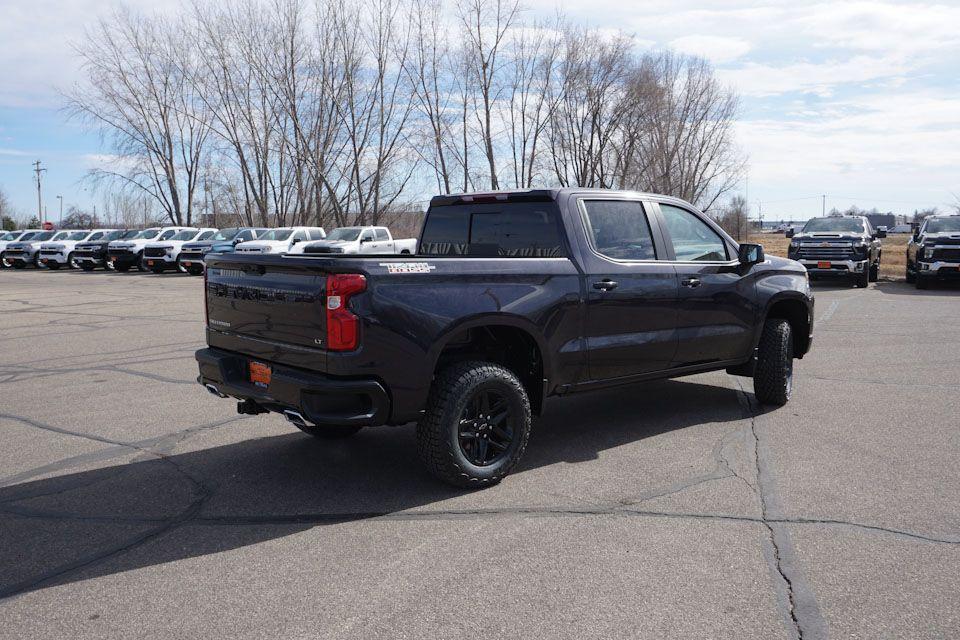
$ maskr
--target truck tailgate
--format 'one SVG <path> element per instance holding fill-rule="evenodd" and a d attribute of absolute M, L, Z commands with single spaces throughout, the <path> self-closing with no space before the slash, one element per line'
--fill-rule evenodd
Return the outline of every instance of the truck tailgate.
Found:
<path fill-rule="evenodd" d="M 214 330 L 267 341 L 323 350 L 326 333 L 325 291 L 327 274 L 320 270 L 291 267 L 267 256 L 231 264 L 214 260 L 207 270 L 206 300 L 208 327 Z"/>

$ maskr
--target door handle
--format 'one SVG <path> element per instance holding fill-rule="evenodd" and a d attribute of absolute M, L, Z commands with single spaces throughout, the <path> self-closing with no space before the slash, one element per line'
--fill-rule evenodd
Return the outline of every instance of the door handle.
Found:
<path fill-rule="evenodd" d="M 699 278 L 691 277 L 685 279 L 681 281 L 681 284 L 686 287 L 693 288 L 699 287 L 701 285 L 701 281 Z"/>
<path fill-rule="evenodd" d="M 593 283 L 593 288 L 598 290 L 609 291 L 614 289 L 618 286 L 617 282 L 609 279 L 605 279 L 598 282 Z"/>

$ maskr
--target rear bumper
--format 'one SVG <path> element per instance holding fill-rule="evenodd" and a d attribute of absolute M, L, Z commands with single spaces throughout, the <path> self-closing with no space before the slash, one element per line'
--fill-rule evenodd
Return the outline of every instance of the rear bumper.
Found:
<path fill-rule="evenodd" d="M 267 389 L 248 382 L 248 364 L 251 358 L 219 349 L 207 348 L 196 352 L 200 373 L 197 381 L 213 392 L 243 400 L 251 400 L 266 409 L 280 413 L 290 409 L 297 412 L 314 425 L 339 425 L 372 426 L 386 424 L 390 414 L 390 398 L 381 383 L 372 379 L 336 379 L 323 375 L 269 362 L 272 372 L 271 381 Z"/>

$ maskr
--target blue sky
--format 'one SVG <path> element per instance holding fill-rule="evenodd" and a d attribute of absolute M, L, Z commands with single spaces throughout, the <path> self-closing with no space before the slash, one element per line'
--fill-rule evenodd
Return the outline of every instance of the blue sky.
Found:
<path fill-rule="evenodd" d="M 905 212 L 925 206 L 946 206 L 960 193 L 960 16 L 960 5 L 888 1 L 822 2 L 719 0 L 715 2 L 591 0 L 528 0 L 529 15 L 548 17 L 558 9 L 574 20 L 600 29 L 621 29 L 635 37 L 637 49 L 669 47 L 711 59 L 720 77 L 742 94 L 742 110 L 736 138 L 749 159 L 749 198 L 754 215 L 761 206 L 767 217 L 805 217 L 820 214 L 820 194 L 827 194 L 827 207 L 855 205 Z M 85 25 L 112 6 L 99 0 L 6 0 L 0 28 L 0 184 L 20 211 L 35 212 L 36 198 L 30 163 L 40 158 L 46 167 L 44 197 L 52 218 L 57 214 L 57 194 L 67 203 L 88 206 L 98 201 L 81 180 L 103 151 L 96 136 L 65 120 L 58 91 L 81 77 L 69 43 L 82 37 Z M 129 4 L 153 10 L 175 10 L 179 0 L 135 0 Z"/>

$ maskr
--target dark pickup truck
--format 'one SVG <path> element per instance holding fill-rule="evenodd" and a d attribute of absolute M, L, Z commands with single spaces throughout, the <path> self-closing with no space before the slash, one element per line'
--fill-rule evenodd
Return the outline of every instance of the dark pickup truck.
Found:
<path fill-rule="evenodd" d="M 208 256 L 205 289 L 208 348 L 198 351 L 199 382 L 216 396 L 237 398 L 239 413 L 279 412 L 304 432 L 323 438 L 347 437 L 365 426 L 416 422 L 421 460 L 434 475 L 457 486 L 483 486 L 501 480 L 519 460 L 527 444 L 533 414 L 539 414 L 550 396 L 721 369 L 753 378 L 758 401 L 782 406 L 791 395 L 793 360 L 807 353 L 812 340 L 813 298 L 805 269 L 794 261 L 764 255 L 761 245 L 737 244 L 711 220 L 682 200 L 648 194 L 567 188 L 433 197 L 415 255 L 366 256 L 222 254 Z"/>

